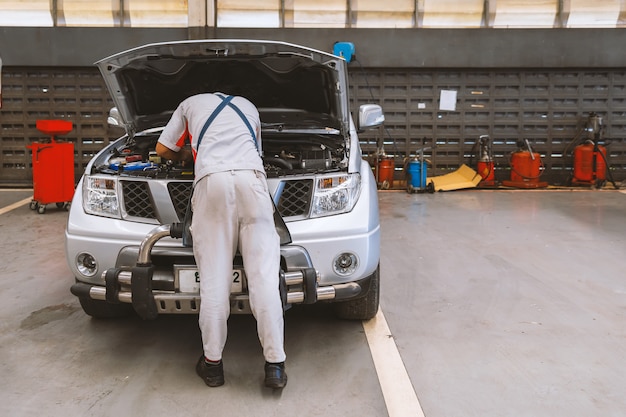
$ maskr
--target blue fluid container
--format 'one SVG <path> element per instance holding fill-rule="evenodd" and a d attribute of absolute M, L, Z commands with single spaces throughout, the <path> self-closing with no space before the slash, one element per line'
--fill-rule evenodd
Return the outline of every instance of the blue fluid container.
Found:
<path fill-rule="evenodd" d="M 427 163 L 417 160 L 411 160 L 408 165 L 409 183 L 411 187 L 419 189 L 426 189 L 427 169 Z"/>

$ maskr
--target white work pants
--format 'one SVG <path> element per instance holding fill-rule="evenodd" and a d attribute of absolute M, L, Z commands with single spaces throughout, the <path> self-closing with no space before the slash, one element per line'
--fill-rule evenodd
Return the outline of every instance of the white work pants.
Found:
<path fill-rule="evenodd" d="M 227 336 L 227 322 L 230 312 L 230 291 L 233 278 L 233 259 L 238 247 L 242 256 L 249 292 L 251 309 L 257 321 L 257 330 L 265 359 L 269 362 L 280 362 L 285 361 L 283 308 L 279 290 L 280 243 L 273 219 L 273 206 L 264 174 L 253 170 L 235 170 L 207 175 L 196 183 L 192 200 L 193 213 L 192 225 L 193 251 L 199 269 L 201 300 L 199 323 L 202 334 L 204 354 L 210 360 L 220 360 Z"/>

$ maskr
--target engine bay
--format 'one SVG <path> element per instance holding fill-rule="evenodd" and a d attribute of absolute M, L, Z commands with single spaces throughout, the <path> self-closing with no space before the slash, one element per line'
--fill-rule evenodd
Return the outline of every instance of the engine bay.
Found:
<path fill-rule="evenodd" d="M 347 156 L 345 147 L 341 138 L 335 135 L 330 135 L 295 133 L 266 133 L 262 134 L 263 158 L 266 175 L 270 178 L 280 177 L 290 175 L 297 175 L 339 171 L 347 167 Z M 142 177 L 164 179 L 193 179 L 194 173 L 193 165 L 163 159 L 155 153 L 155 148 L 160 132 L 137 134 L 132 138 L 125 137 L 114 143 L 109 152 L 102 153 L 94 162 L 92 174 L 106 174 L 133 177 Z"/>

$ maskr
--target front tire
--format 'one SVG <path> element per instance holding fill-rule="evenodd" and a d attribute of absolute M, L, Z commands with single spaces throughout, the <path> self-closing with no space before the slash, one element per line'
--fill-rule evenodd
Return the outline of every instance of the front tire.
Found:
<path fill-rule="evenodd" d="M 368 291 L 365 296 L 357 299 L 341 302 L 335 304 L 335 313 L 338 318 L 352 320 L 369 320 L 375 316 L 379 308 L 380 286 L 380 265 L 378 265 L 375 271 L 371 276 L 370 285 Z"/>

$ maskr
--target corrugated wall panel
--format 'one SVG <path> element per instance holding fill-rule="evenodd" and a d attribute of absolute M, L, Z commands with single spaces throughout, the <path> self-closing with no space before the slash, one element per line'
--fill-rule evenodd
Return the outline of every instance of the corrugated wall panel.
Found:
<path fill-rule="evenodd" d="M 95 68 L 5 68 L 3 72 L 3 107 L 0 111 L 0 127 L 2 155 L 0 170 L 1 183 L 27 184 L 32 182 L 32 167 L 30 150 L 25 147 L 31 143 L 47 141 L 49 137 L 36 129 L 36 122 L 40 119 L 60 119 L 72 121 L 74 128 L 69 134 L 57 137 L 58 141 L 68 141 L 74 143 L 76 180 L 81 176 L 89 159 L 111 139 L 120 135 L 120 130 L 109 128 L 106 121 L 112 102 L 99 73 Z"/>
<path fill-rule="evenodd" d="M 508 161 L 519 140 L 528 139 L 535 150 L 541 153 L 546 171 L 543 178 L 554 184 L 565 183 L 571 172 L 573 140 L 584 135 L 582 129 L 590 112 L 596 112 L 605 119 L 604 143 L 608 149 L 609 162 L 614 178 L 620 182 L 626 178 L 626 70 L 481 70 L 359 69 L 350 67 L 350 84 L 353 110 L 363 103 L 375 102 L 383 105 L 386 117 L 385 128 L 361 133 L 364 156 L 371 157 L 382 144 L 385 153 L 395 158 L 398 178 L 402 177 L 402 166 L 406 157 L 414 157 L 423 147 L 432 147 L 424 153 L 433 165 L 428 174 L 435 175 L 443 174 L 475 159 L 475 146 L 479 136 L 486 134 L 492 138 L 497 180 L 508 179 L 510 173 Z M 0 182 L 4 184 L 30 184 L 32 180 L 31 156 L 27 144 L 48 139 L 36 129 L 36 119 L 66 119 L 74 122 L 74 130 L 60 139 L 75 143 L 75 169 L 77 180 L 90 158 L 107 143 L 122 133 L 120 129 L 108 127 L 105 121 L 112 102 L 96 68 L 65 68 L 3 67 L 3 107 L 0 111 Z M 457 92 L 456 111 L 438 110 L 441 90 L 452 90 Z"/>
<path fill-rule="evenodd" d="M 607 146 L 611 171 L 617 182 L 626 179 L 626 72 L 613 70 L 551 70 L 545 69 L 517 71 L 510 70 L 454 71 L 415 70 L 397 71 L 386 69 L 377 71 L 371 69 L 367 71 L 351 71 L 351 81 L 355 104 L 371 101 L 369 90 L 381 92 L 374 100 L 384 107 L 387 120 L 386 129 L 362 134 L 365 152 L 371 159 L 376 151 L 375 143 L 382 143 L 385 154 L 396 158 L 396 177 L 402 178 L 402 167 L 406 157 L 414 157 L 421 147 L 434 147 L 424 153 L 432 164 L 428 175 L 439 175 L 458 168 L 463 163 L 475 163 L 476 143 L 480 135 L 489 135 L 492 141 L 498 181 L 508 179 L 510 172 L 509 160 L 519 141 L 528 140 L 533 150 L 540 153 L 545 170 L 542 178 L 554 184 L 566 184 L 571 174 L 573 148 L 586 134 L 583 129 L 590 112 L 603 116 L 604 128 L 602 144 Z M 438 109 L 441 90 L 454 90 L 457 94 L 456 111 L 446 111 Z"/>

